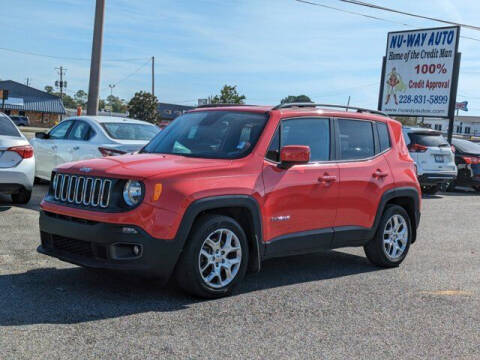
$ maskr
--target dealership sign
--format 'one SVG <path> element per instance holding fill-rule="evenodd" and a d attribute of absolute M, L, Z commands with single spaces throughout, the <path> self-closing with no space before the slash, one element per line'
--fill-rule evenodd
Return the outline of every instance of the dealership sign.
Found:
<path fill-rule="evenodd" d="M 460 27 L 452 27 L 395 32 L 388 33 L 386 53 L 383 64 L 379 101 L 379 110 L 391 115 L 404 116 L 418 116 L 449 117 L 453 115 L 458 77 L 459 58 L 457 54 Z"/>

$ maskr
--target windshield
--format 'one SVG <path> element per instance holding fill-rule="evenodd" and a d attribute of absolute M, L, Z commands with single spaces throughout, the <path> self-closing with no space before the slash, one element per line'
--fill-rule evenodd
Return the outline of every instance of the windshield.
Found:
<path fill-rule="evenodd" d="M 16 127 L 8 117 L 0 114 L 0 135 L 2 135 L 20 137 L 20 134 Z"/>
<path fill-rule="evenodd" d="M 480 155 L 480 145 L 467 140 L 455 139 L 453 139 L 452 142 L 455 147 L 456 148 L 462 152 L 467 153 L 476 154 Z"/>
<path fill-rule="evenodd" d="M 110 137 L 115 139 L 122 140 L 144 140 L 148 141 L 152 139 L 160 130 L 157 126 L 153 125 L 146 124 L 128 123 L 114 123 L 107 122 L 105 123 L 100 123 Z"/>
<path fill-rule="evenodd" d="M 429 147 L 436 147 L 449 146 L 449 145 L 447 141 L 442 135 L 435 133 L 410 133 L 407 135 L 409 135 L 411 142 L 417 144 Z"/>
<path fill-rule="evenodd" d="M 265 125 L 267 118 L 265 114 L 225 111 L 204 111 L 188 113 L 179 117 L 154 138 L 141 152 L 150 153 L 175 154 L 194 157 L 230 159 L 243 157 L 250 153 L 257 141 Z"/>

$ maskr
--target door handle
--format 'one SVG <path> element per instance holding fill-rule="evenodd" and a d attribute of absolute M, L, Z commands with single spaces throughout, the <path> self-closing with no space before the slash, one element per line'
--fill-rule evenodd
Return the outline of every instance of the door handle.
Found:
<path fill-rule="evenodd" d="M 378 169 L 371 175 L 375 178 L 383 178 L 388 176 L 388 172 L 385 172 L 379 169 Z"/>
<path fill-rule="evenodd" d="M 73 149 L 74 151 L 79 150 L 79 146 L 74 146 Z"/>
<path fill-rule="evenodd" d="M 325 173 L 325 174 L 319 177 L 318 180 L 320 182 L 328 183 L 335 182 L 337 179 L 337 177 L 335 176 L 328 175 L 328 173 Z"/>

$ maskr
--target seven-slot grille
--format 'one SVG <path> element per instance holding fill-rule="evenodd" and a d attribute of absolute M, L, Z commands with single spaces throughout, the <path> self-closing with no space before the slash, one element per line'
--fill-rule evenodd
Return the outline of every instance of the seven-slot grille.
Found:
<path fill-rule="evenodd" d="M 111 189 L 112 189 L 112 180 L 103 178 L 88 177 L 84 176 L 58 173 L 53 177 L 52 188 L 52 194 L 55 200 L 81 206 L 86 206 L 106 208 L 109 206 Z"/>

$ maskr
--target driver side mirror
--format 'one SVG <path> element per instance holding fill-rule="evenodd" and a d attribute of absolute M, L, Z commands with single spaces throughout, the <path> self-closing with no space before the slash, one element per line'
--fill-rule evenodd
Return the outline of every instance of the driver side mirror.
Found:
<path fill-rule="evenodd" d="M 282 168 L 286 168 L 298 164 L 307 164 L 310 160 L 310 147 L 301 145 L 289 145 L 281 148 L 280 155 L 280 164 Z"/>
<path fill-rule="evenodd" d="M 35 138 L 42 139 L 48 139 L 49 137 L 48 133 L 42 132 L 36 132 L 35 134 Z"/>

